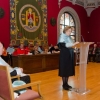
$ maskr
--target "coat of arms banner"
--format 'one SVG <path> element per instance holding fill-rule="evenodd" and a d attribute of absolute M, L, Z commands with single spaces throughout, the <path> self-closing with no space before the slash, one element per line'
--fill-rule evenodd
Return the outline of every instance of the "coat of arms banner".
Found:
<path fill-rule="evenodd" d="M 35 42 L 37 42 L 41 45 L 47 43 L 48 39 L 47 41 L 48 34 L 47 36 L 47 1 L 45 0 L 10 0 L 10 30 L 11 42 L 15 45 L 19 45 L 21 43 L 25 43 L 25 45 L 29 43 L 31 43 L 35 44 Z"/>

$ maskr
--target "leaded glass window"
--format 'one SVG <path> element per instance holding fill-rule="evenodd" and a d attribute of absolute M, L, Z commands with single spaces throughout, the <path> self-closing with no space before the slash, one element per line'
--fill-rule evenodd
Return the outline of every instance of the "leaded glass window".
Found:
<path fill-rule="evenodd" d="M 60 20 L 60 34 L 63 33 L 63 30 L 67 25 L 72 27 L 72 29 L 71 38 L 74 40 L 72 41 L 76 41 L 76 37 L 75 26 L 75 22 L 72 15 L 70 13 L 66 12 L 64 12 L 61 17 Z"/>

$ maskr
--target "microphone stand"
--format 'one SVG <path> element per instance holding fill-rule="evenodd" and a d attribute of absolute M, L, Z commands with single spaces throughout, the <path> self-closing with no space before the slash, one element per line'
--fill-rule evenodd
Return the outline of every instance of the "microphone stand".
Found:
<path fill-rule="evenodd" d="M 81 34 L 82 42 L 85 42 L 83 36 Z"/>

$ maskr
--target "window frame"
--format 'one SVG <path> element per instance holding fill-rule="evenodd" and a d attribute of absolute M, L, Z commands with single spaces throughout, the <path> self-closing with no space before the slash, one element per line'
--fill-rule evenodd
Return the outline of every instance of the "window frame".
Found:
<path fill-rule="evenodd" d="M 67 13 L 69 16 L 69 27 L 70 25 L 70 18 L 74 19 L 73 20 L 74 26 L 70 26 L 73 27 L 74 27 L 74 32 L 71 32 L 75 34 L 74 35 L 70 35 L 70 36 L 74 36 L 75 38 L 75 39 L 73 39 L 76 43 L 76 25 L 74 18 L 69 12 L 65 12 L 61 15 L 60 19 L 60 21 L 62 16 L 64 13 L 64 24 L 60 24 L 61 27 L 61 25 L 65 27 L 64 28 L 68 25 L 65 25 L 65 14 Z"/>

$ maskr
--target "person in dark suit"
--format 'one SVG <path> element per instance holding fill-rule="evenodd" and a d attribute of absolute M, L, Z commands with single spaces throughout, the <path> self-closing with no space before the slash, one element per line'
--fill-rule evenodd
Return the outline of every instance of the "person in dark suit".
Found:
<path fill-rule="evenodd" d="M 59 76 L 62 77 L 63 85 L 62 84 L 63 88 L 63 89 L 68 90 L 70 90 L 72 88 L 69 84 L 68 86 L 68 80 L 69 76 L 71 76 L 75 75 L 75 71 L 74 56 L 74 49 L 71 47 L 73 46 L 79 43 L 80 42 L 76 42 L 74 43 L 70 36 L 71 32 L 72 32 L 72 28 L 69 26 L 67 26 L 63 31 L 63 32 L 60 36 L 58 41 L 58 45 L 60 50 L 60 55 L 59 70 Z"/>
<path fill-rule="evenodd" d="M 59 53 L 60 51 L 57 45 L 53 46 L 49 49 L 49 52 L 54 53 Z"/>
<path fill-rule="evenodd" d="M 34 55 L 40 54 L 40 53 L 37 46 L 34 46 L 32 50 L 29 52 L 32 53 Z"/>
<path fill-rule="evenodd" d="M 91 61 L 91 57 L 93 57 L 93 62 L 95 62 L 96 55 L 98 52 L 97 44 L 94 44 L 93 48 L 91 49 L 88 56 L 88 60 Z"/>

